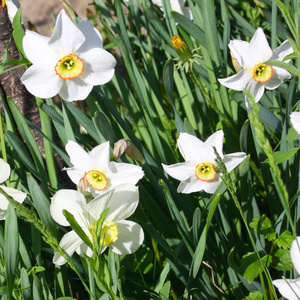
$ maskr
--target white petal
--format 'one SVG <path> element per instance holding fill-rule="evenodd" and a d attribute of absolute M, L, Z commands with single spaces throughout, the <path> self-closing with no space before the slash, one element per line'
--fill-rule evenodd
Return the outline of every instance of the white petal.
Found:
<path fill-rule="evenodd" d="M 241 67 L 245 69 L 253 67 L 255 64 L 255 59 L 252 55 L 251 51 L 249 51 L 249 46 L 250 44 L 248 42 L 239 40 L 231 40 L 228 46 L 232 52 L 232 53 L 237 60 Z"/>
<path fill-rule="evenodd" d="M 94 48 L 82 53 L 78 52 L 78 56 L 84 61 L 84 67 L 85 65 L 84 73 L 80 77 L 85 83 L 92 85 L 101 85 L 106 83 L 110 81 L 114 74 L 114 68 L 116 64 L 116 60 L 112 54 L 105 50 L 100 48 Z"/>
<path fill-rule="evenodd" d="M 256 60 L 256 63 L 261 63 L 266 61 L 270 59 L 273 54 L 265 35 L 262 29 L 258 28 L 255 33 L 250 42 L 249 49 L 250 53 L 251 51 L 253 56 Z"/>
<path fill-rule="evenodd" d="M 105 221 L 118 221 L 124 219 L 126 219 L 132 215 L 136 209 L 138 205 L 139 201 L 139 192 L 137 187 L 131 184 L 123 184 L 115 188 L 112 196 L 106 204 L 106 207 L 110 208 Z"/>
<path fill-rule="evenodd" d="M 295 130 L 300 134 L 300 112 L 292 112 L 291 116 L 290 114 L 291 122 Z"/>
<path fill-rule="evenodd" d="M 187 19 L 192 20 L 193 20 L 193 16 L 190 8 L 188 7 L 181 6 L 180 13 L 186 17 Z"/>
<path fill-rule="evenodd" d="M 185 181 L 181 182 L 177 189 L 178 194 L 179 192 L 187 194 L 194 192 L 199 192 L 203 190 L 208 193 L 209 193 L 213 194 L 221 182 L 220 176 L 218 173 L 213 181 L 206 182 L 198 179 L 197 178 L 196 176 L 192 176 L 192 177 Z"/>
<path fill-rule="evenodd" d="M 10 196 L 16 201 L 22 204 L 25 199 L 27 194 L 23 192 L 16 189 L 4 186 L 1 185 L 0 187 Z M 0 194 L 0 208 L 3 209 L 7 209 L 8 204 L 8 200 L 3 196 L 5 195 Z"/>
<path fill-rule="evenodd" d="M 203 147 L 201 149 L 202 156 L 207 162 L 214 163 L 214 161 L 216 156 L 215 156 L 213 147 L 215 147 L 217 151 L 221 158 L 223 158 L 223 151 L 222 153 L 223 148 L 223 144 L 224 134 L 223 130 L 219 130 L 207 138 L 207 139 L 204 143 Z"/>
<path fill-rule="evenodd" d="M 77 50 L 78 53 L 85 52 L 90 49 L 93 48 L 103 48 L 103 41 L 102 37 L 100 33 L 91 23 L 87 18 L 83 18 L 79 23 L 77 26 L 78 28 L 83 34 L 85 38 L 85 41 Z"/>
<path fill-rule="evenodd" d="M 63 226 L 70 226 L 69 222 L 68 222 L 63 214 L 64 209 L 73 215 L 75 219 L 80 226 L 84 228 L 88 226 L 89 216 L 86 212 L 86 200 L 84 196 L 80 193 L 75 190 L 66 190 L 62 189 L 55 193 L 51 200 L 50 209 L 50 213 L 53 219 L 59 224 Z"/>
<path fill-rule="evenodd" d="M 32 94 L 37 97 L 44 98 L 50 98 L 56 95 L 60 90 L 63 83 L 63 80 L 59 78 L 56 74 L 54 70 L 54 65 L 52 69 L 46 68 L 42 68 L 37 63 L 28 68 L 25 72 L 21 78 L 21 80 L 25 86 L 28 91 Z"/>
<path fill-rule="evenodd" d="M 77 143 L 73 141 L 68 141 L 67 145 L 66 143 L 65 149 L 70 158 L 70 160 L 74 167 L 75 168 L 79 170 L 82 170 L 82 175 L 83 177 L 85 171 L 87 170 L 91 170 L 92 166 L 91 160 L 89 154 Z"/>
<path fill-rule="evenodd" d="M 84 254 L 92 258 L 94 254 L 93 250 L 84 243 L 83 243 L 76 249 L 76 253 L 81 256 L 84 257 Z"/>
<path fill-rule="evenodd" d="M 22 42 L 23 44 L 24 51 L 27 57 L 33 64 L 37 64 L 42 67 L 47 67 L 51 69 L 52 68 L 54 73 L 54 68 L 59 59 L 59 54 L 53 51 L 48 45 L 49 38 L 41 35 L 35 32 L 27 30 Z"/>
<path fill-rule="evenodd" d="M 272 281 L 275 287 L 276 286 L 277 287 L 281 295 L 287 299 L 288 300 L 299 300 L 300 296 L 300 282 L 299 278 L 298 280 L 285 279 L 287 280 L 281 279 L 276 280 Z"/>
<path fill-rule="evenodd" d="M 196 167 L 195 163 L 187 162 L 183 162 L 185 163 L 179 163 L 171 165 L 166 165 L 162 164 L 163 167 L 166 173 L 167 173 L 172 177 L 178 180 L 183 181 L 187 180 L 189 178 L 194 175 L 195 175 L 195 171 Z"/>
<path fill-rule="evenodd" d="M 118 237 L 116 241 L 112 243 L 108 244 L 112 251 L 118 254 L 130 254 L 136 251 L 140 247 L 143 242 L 144 238 L 144 234 L 143 230 L 140 225 L 136 223 L 131 221 L 124 220 L 122 221 L 115 222 L 117 223 Z"/>
<path fill-rule="evenodd" d="M 277 60 L 282 61 L 284 58 L 286 56 L 292 53 L 293 53 L 293 49 L 289 43 L 289 42 L 290 41 L 286 40 L 278 47 L 273 51 L 273 54 L 270 60 Z M 290 60 L 288 60 L 284 62 L 288 62 Z"/>
<path fill-rule="evenodd" d="M 300 273 L 300 247 L 300 237 L 297 237 L 297 239 L 293 241 L 290 253 L 293 264 L 299 275 Z"/>
<path fill-rule="evenodd" d="M 76 50 L 85 42 L 85 38 L 82 32 L 77 27 L 70 19 L 66 14 L 64 10 L 61 10 L 59 14 L 51 37 L 48 43 L 50 48 L 57 53 L 60 53 L 62 57 L 71 53 L 75 53 Z"/>
<path fill-rule="evenodd" d="M 272 78 L 268 81 L 264 83 L 264 85 L 267 89 L 272 90 L 277 88 L 285 79 L 289 79 L 291 78 L 291 74 L 289 72 L 282 68 L 276 67 L 273 66 L 273 74 Z"/>
<path fill-rule="evenodd" d="M 180 135 L 178 139 L 177 140 L 177 144 L 180 151 L 180 152 L 185 160 L 186 161 L 198 162 L 200 160 L 201 162 L 201 156 L 199 159 L 199 149 L 203 146 L 203 142 L 201 140 L 194 136 L 187 133 L 180 133 Z"/>
<path fill-rule="evenodd" d="M 86 83 L 79 77 L 72 79 L 68 80 L 63 80 L 63 84 L 60 90 L 59 91 L 59 95 L 65 100 L 69 102 L 75 101 L 78 100 L 83 100 L 87 98 L 91 91 L 93 87 L 93 86 Z"/>
<path fill-rule="evenodd" d="M 77 185 L 78 185 L 80 180 L 82 179 L 84 175 L 84 171 L 80 170 L 82 169 L 78 169 L 74 167 L 72 168 L 64 168 L 63 170 L 67 172 L 68 175 L 72 182 L 76 184 Z"/>
<path fill-rule="evenodd" d="M 64 235 L 61 240 L 59 244 L 59 246 L 65 250 L 68 254 L 70 256 L 74 255 L 73 254 L 76 250 L 83 242 L 80 238 L 76 233 L 76 232 L 72 230 Z M 60 253 L 56 252 L 53 258 L 53 263 L 57 265 L 62 265 L 66 263 L 66 261 L 64 257 L 59 255 L 59 254 Z"/>
<path fill-rule="evenodd" d="M 252 76 L 251 71 L 250 73 L 248 69 L 242 69 L 241 71 L 236 74 L 226 78 L 221 79 L 217 79 L 220 83 L 228 88 L 239 91 L 242 91 L 247 85 L 252 78 Z"/>
<path fill-rule="evenodd" d="M 136 165 L 124 163 L 120 163 L 112 162 L 111 161 L 110 166 L 112 173 L 110 173 L 109 179 L 111 183 L 112 187 L 119 186 L 117 185 L 128 183 L 135 185 L 144 175 L 144 173 L 141 167 Z"/>
<path fill-rule="evenodd" d="M 2 183 L 8 179 L 11 171 L 10 165 L 7 163 L 2 159 L 0 159 L 0 183 Z"/>
<path fill-rule="evenodd" d="M 254 79 L 252 79 L 247 86 L 246 89 L 247 90 L 253 95 L 255 99 L 255 103 L 256 103 L 260 100 L 263 95 L 265 88 L 264 84 L 256 82 Z M 248 97 L 246 94 L 245 98 L 246 104 L 248 101 Z"/>
<path fill-rule="evenodd" d="M 247 157 L 246 153 L 242 152 L 236 152 L 238 153 L 233 153 L 225 155 L 224 156 L 223 161 L 229 173 L 232 170 L 238 165 Z"/>
<path fill-rule="evenodd" d="M 110 146 L 109 142 L 104 142 L 97 146 L 92 149 L 89 153 L 90 160 L 92 165 L 92 168 L 95 168 L 96 170 L 103 171 L 109 170 L 110 154 Z"/>

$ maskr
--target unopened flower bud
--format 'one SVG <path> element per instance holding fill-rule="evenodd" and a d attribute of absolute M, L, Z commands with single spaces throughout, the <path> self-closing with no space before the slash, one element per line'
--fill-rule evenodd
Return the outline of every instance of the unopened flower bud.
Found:
<path fill-rule="evenodd" d="M 114 142 L 114 146 L 113 155 L 115 159 L 117 159 L 121 157 L 121 156 L 124 152 L 131 158 L 137 161 L 141 164 L 145 164 L 145 160 L 142 154 L 132 142 L 126 139 L 122 139 L 115 143 Z"/>

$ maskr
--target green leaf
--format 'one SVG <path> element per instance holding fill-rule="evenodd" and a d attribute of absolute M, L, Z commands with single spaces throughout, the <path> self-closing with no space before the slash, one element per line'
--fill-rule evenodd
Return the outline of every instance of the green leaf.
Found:
<path fill-rule="evenodd" d="M 20 8 L 15 15 L 13 21 L 13 26 L 14 28 L 13 33 L 13 37 L 16 45 L 18 49 L 22 54 L 24 56 L 25 56 L 24 49 L 23 51 L 22 41 L 25 34 L 23 30 L 21 20 L 22 8 Z"/>
<path fill-rule="evenodd" d="M 271 262 L 271 257 L 268 255 L 263 256 L 260 261 L 259 261 L 256 253 L 252 252 L 245 255 L 244 255 L 242 260 L 241 261 L 241 269 L 243 272 L 243 277 L 247 279 L 250 284 L 264 269 L 264 265 L 269 266 Z"/>
<path fill-rule="evenodd" d="M 277 164 L 283 163 L 283 162 L 287 161 L 295 155 L 299 149 L 300 148 L 293 148 L 288 151 L 277 151 L 273 153 L 274 155 L 275 160 Z M 269 159 L 267 159 L 262 163 L 269 163 Z"/>
<path fill-rule="evenodd" d="M 78 224 L 73 215 L 66 210 L 64 208 L 63 213 L 72 228 L 78 235 L 83 241 L 84 243 L 92 249 L 93 249 L 93 246 L 90 240 L 86 234 Z"/>
<path fill-rule="evenodd" d="M 263 299 L 263 295 L 260 293 L 262 292 L 256 291 L 252 292 L 246 297 L 242 299 L 245 300 L 261 300 Z"/>
<path fill-rule="evenodd" d="M 174 63 L 172 59 L 169 59 L 165 64 L 163 70 L 163 81 L 167 94 L 171 101 L 173 101 L 174 82 Z"/>
<path fill-rule="evenodd" d="M 248 225 L 253 228 L 259 233 L 263 235 L 264 235 L 264 237 L 270 241 L 275 239 L 276 237 L 276 233 L 274 230 L 273 225 L 270 219 L 264 215 L 262 217 L 254 218 L 250 224 Z"/>
<path fill-rule="evenodd" d="M 8 299 L 11 299 L 13 288 L 14 286 L 15 274 L 18 263 L 19 247 L 19 234 L 17 218 L 13 205 L 9 204 L 6 214 L 5 226 L 4 241 L 4 247 L 5 263 L 7 282 L 8 295 Z"/>
<path fill-rule="evenodd" d="M 274 254 L 272 262 L 272 267 L 280 271 L 291 271 L 293 268 L 293 263 L 291 259 L 290 252 L 290 250 L 284 249 L 279 248 Z"/>
<path fill-rule="evenodd" d="M 31 300 L 32 298 L 31 290 L 31 286 L 30 282 L 26 269 L 22 268 L 21 271 L 21 283 L 22 299 L 27 300 Z"/>
<path fill-rule="evenodd" d="M 290 249 L 293 241 L 294 241 L 295 238 L 294 237 L 289 230 L 285 230 L 279 237 L 274 240 L 274 244 L 275 243 L 280 247 L 284 249 Z"/>
<path fill-rule="evenodd" d="M 291 128 L 290 129 L 286 137 L 286 140 L 289 142 L 293 142 L 295 140 L 300 140 L 300 135 L 293 127 Z"/>

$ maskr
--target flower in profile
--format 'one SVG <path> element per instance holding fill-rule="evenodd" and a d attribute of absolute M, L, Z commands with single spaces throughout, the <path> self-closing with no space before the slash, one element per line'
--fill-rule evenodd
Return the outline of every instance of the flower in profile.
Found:
<path fill-rule="evenodd" d="M 93 244 L 94 241 L 96 224 L 103 212 L 108 208 L 110 208 L 102 224 L 100 239 L 100 247 L 102 247 L 101 254 L 108 246 L 114 252 L 118 254 L 129 254 L 135 252 L 140 246 L 144 239 L 144 232 L 140 225 L 132 221 L 125 220 L 132 215 L 138 204 L 139 198 L 138 187 L 131 184 L 125 184 L 119 186 L 113 190 L 98 196 L 88 203 L 83 195 L 77 191 L 71 190 L 60 190 L 51 198 L 50 213 L 53 219 L 59 224 L 63 226 L 71 226 L 63 214 L 63 210 L 66 210 L 73 215 L 78 224 L 90 239 Z M 70 256 L 76 251 L 80 255 L 86 254 L 92 258 L 93 252 L 81 239 L 73 229 L 64 235 L 59 244 Z M 59 265 L 65 264 L 66 260 L 56 252 L 53 259 L 54 264 Z"/>
<path fill-rule="evenodd" d="M 221 129 L 213 134 L 204 142 L 194 136 L 187 133 L 181 133 L 177 141 L 180 152 L 185 160 L 186 162 L 174 164 L 169 166 L 162 164 L 165 171 L 172 177 L 181 181 L 181 182 L 177 189 L 177 193 L 190 193 L 203 190 L 208 193 L 213 194 L 221 182 L 221 173 L 217 171 L 215 160 L 216 156 L 213 147 L 215 147 L 223 161 L 229 173 L 232 170 L 246 158 L 246 154 L 243 152 L 239 152 L 226 155 L 222 154 L 224 133 Z"/>
<path fill-rule="evenodd" d="M 281 295 L 288 300 L 298 300 L 300 297 L 300 278 L 299 278 L 295 280 L 291 279 L 282 279 L 272 280 L 273 284 L 277 287 Z M 299 247 L 300 243 L 300 237 L 297 237 L 297 239 L 293 241 L 290 253 L 291 259 L 293 263 L 294 267 L 298 273 L 299 275 L 300 273 L 300 251 Z"/>
<path fill-rule="evenodd" d="M 23 46 L 25 54 L 32 64 L 25 72 L 21 79 L 29 92 L 38 97 L 45 98 L 53 97 L 58 93 L 65 101 L 83 100 L 88 96 L 94 86 L 104 84 L 111 80 L 114 74 L 114 68 L 116 64 L 116 60 L 110 53 L 103 49 L 103 41 L 101 35 L 86 18 L 82 19 L 78 25 L 75 25 L 66 14 L 64 10 L 59 13 L 51 38 L 42 36 L 32 31 L 27 30 L 23 40 Z"/>
<path fill-rule="evenodd" d="M 73 141 L 68 141 L 66 149 L 73 167 L 65 169 L 67 172 L 70 178 L 75 184 L 79 185 L 79 190 L 88 191 L 94 195 L 103 193 L 118 186 L 118 185 L 126 183 L 135 184 L 143 177 L 144 173 L 141 167 L 136 165 L 124 163 L 110 162 L 110 147 L 109 142 L 105 142 L 95 147 L 88 153 L 79 145 Z"/>
<path fill-rule="evenodd" d="M 221 84 L 233 90 L 241 91 L 244 89 L 248 90 L 254 97 L 256 102 L 260 101 L 265 89 L 274 90 L 286 79 L 292 78 L 289 72 L 282 68 L 265 64 L 266 61 L 273 60 L 282 61 L 284 57 L 294 52 L 287 39 L 273 51 L 270 47 L 262 29 L 258 28 L 249 43 L 245 41 L 237 40 L 230 41 L 229 46 L 233 57 L 235 58 L 242 69 L 236 74 L 224 79 L 218 79 Z M 248 108 L 248 97 L 246 94 L 245 99 Z M 289 59 L 284 62 L 288 63 Z"/>
<path fill-rule="evenodd" d="M 171 10 L 179 13 L 183 15 L 190 20 L 194 19 L 193 18 L 190 8 L 186 7 L 185 8 L 185 4 L 186 0 L 170 0 Z M 163 5 L 162 0 L 152 0 L 152 3 L 156 5 L 163 11 Z"/>
<path fill-rule="evenodd" d="M 22 203 L 25 199 L 27 194 L 23 192 L 16 189 L 0 185 L 1 189 L 2 189 L 17 202 Z M 0 183 L 2 183 L 8 179 L 10 175 L 11 170 L 9 164 L 4 161 L 3 159 L 0 159 Z M 0 220 L 4 220 L 9 203 L 9 202 L 5 197 L 4 195 L 0 194 Z"/>
<path fill-rule="evenodd" d="M 292 112 L 290 116 L 291 122 L 295 130 L 300 134 L 300 112 Z"/>

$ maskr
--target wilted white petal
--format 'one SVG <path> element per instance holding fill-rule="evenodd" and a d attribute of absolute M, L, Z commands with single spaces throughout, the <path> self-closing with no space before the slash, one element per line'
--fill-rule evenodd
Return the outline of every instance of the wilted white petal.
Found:
<path fill-rule="evenodd" d="M 74 190 L 66 190 L 62 189 L 55 193 L 51 200 L 50 209 L 50 213 L 53 219 L 59 224 L 63 226 L 70 226 L 69 222 L 68 222 L 63 214 L 63 210 L 66 210 L 73 215 L 78 224 L 83 227 L 86 227 L 89 221 L 85 211 L 86 200 L 84 196 L 80 193 Z"/>
<path fill-rule="evenodd" d="M 114 252 L 118 254 L 130 254 L 136 251 L 140 247 L 143 242 L 144 238 L 144 234 L 143 230 L 140 225 L 136 223 L 131 221 L 124 220 L 122 221 L 117 221 L 116 224 L 117 222 L 118 237 L 116 241 L 111 243 L 109 246 L 112 250 Z"/>
<path fill-rule="evenodd" d="M 69 256 L 72 256 L 73 254 L 76 250 L 83 242 L 80 238 L 76 233 L 75 231 L 70 231 L 63 236 L 59 244 L 60 247 L 66 251 Z M 66 263 L 66 261 L 64 257 L 62 256 L 57 252 L 56 252 L 53 258 L 53 263 L 57 265 L 62 265 Z"/>

